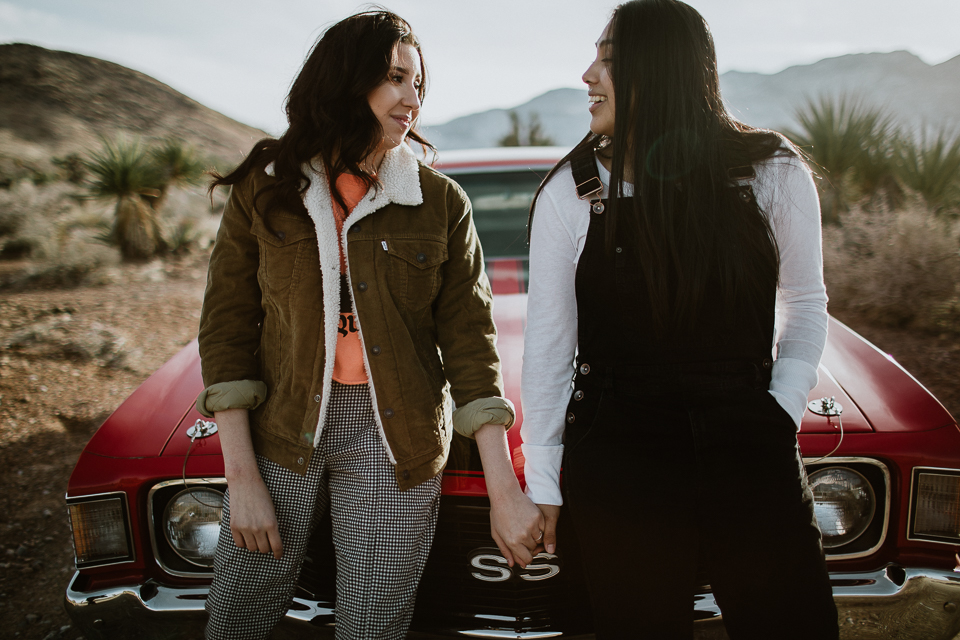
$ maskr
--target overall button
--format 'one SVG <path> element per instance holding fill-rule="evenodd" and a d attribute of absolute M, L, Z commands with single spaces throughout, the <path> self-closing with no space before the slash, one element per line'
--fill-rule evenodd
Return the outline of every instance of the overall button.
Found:
<path fill-rule="evenodd" d="M 566 416 L 566 421 L 568 424 L 572 424 L 575 422 L 576 418 L 575 414 L 573 412 L 569 412 Z"/>
<path fill-rule="evenodd" d="M 381 352 L 381 347 L 378 345 L 374 345 L 371 349 L 372 354 L 375 355 L 379 355 Z"/>
<path fill-rule="evenodd" d="M 304 459 L 303 457 L 299 457 L 297 461 L 297 464 L 301 466 L 304 464 Z"/>
<path fill-rule="evenodd" d="M 773 363 L 773 361 L 769 358 L 765 358 L 762 362 L 762 366 L 765 370 L 769 370 L 772 369 Z"/>
<path fill-rule="evenodd" d="M 589 364 L 585 363 L 583 363 L 579 368 L 579 370 L 580 374 L 585 375 L 589 374 L 590 370 L 591 369 Z"/>
<path fill-rule="evenodd" d="M 576 401 L 581 401 L 584 397 L 584 392 L 581 390 L 577 390 L 573 395 L 573 399 Z"/>
<path fill-rule="evenodd" d="M 426 262 L 427 258 L 425 254 L 423 253 L 418 253 L 416 257 L 416 258 L 419 263 L 423 263 Z"/>
<path fill-rule="evenodd" d="M 315 402 L 319 403 L 321 400 L 321 396 L 318 394 L 314 396 L 314 398 Z"/>
<path fill-rule="evenodd" d="M 367 290 L 368 286 L 366 282 L 362 282 L 358 283 L 357 288 L 359 291 L 363 292 Z"/>
<path fill-rule="evenodd" d="M 388 419 L 392 418 L 395 414 L 394 410 L 390 408 L 388 408 L 384 410 L 383 415 Z"/>

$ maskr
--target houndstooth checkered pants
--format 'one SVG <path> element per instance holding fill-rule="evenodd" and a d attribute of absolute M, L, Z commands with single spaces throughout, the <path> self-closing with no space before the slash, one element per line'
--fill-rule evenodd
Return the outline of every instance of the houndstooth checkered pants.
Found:
<path fill-rule="evenodd" d="M 259 469 L 273 499 L 284 549 L 282 559 L 236 547 L 229 526 L 229 491 L 226 499 L 214 567 L 215 575 L 206 605 L 209 616 L 206 637 L 210 640 L 247 640 L 266 638 L 289 607 L 313 526 L 329 507 L 337 565 L 336 639 L 403 639 L 412 617 L 417 586 L 432 543 L 439 504 L 440 476 L 401 493 L 376 425 L 367 385 L 344 385 L 334 382 L 326 424 L 305 478 L 257 455 Z"/>

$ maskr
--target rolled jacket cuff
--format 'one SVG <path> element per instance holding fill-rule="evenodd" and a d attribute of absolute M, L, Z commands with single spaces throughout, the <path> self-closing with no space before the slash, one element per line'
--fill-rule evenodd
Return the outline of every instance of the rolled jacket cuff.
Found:
<path fill-rule="evenodd" d="M 508 430 L 515 422 L 515 411 L 513 403 L 508 398 L 498 397 L 490 397 L 476 400 L 456 409 L 453 413 L 453 425 L 455 430 L 462 435 L 469 438 L 473 438 L 476 431 L 486 424 L 493 424 L 502 425 Z"/>
<path fill-rule="evenodd" d="M 258 407 L 267 398 L 267 388 L 265 382 L 252 380 L 241 380 L 214 384 L 203 390 L 196 400 L 196 407 L 199 412 L 206 417 L 213 417 L 215 412 L 231 409 L 245 409 L 252 410 Z"/>

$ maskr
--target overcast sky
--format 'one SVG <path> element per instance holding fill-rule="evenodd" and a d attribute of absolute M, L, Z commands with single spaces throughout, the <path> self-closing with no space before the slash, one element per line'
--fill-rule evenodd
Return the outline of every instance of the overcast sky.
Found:
<path fill-rule="evenodd" d="M 243 122 L 277 135 L 286 127 L 281 105 L 294 75 L 323 28 L 366 5 L 350 0 L 21 0 L 0 0 L 0 43 L 23 42 L 95 56 L 147 73 L 206 105 Z M 496 107 L 513 107 L 552 88 L 583 86 L 579 77 L 593 56 L 593 46 L 616 2 L 579 0 L 389 0 L 381 3 L 410 21 L 422 42 L 431 84 L 422 113 L 423 122 L 436 125 L 458 116 Z M 720 69 L 774 73 L 789 66 L 849 53 L 908 50 L 934 65 L 960 54 L 960 0 L 709 0 L 690 0 L 711 26 L 717 46 Z"/>

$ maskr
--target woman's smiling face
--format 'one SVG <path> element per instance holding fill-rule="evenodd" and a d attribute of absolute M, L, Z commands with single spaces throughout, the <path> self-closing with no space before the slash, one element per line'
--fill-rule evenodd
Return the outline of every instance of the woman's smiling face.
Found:
<path fill-rule="evenodd" d="M 420 104 L 419 90 L 422 83 L 422 71 L 420 57 L 415 47 L 409 44 L 399 43 L 395 49 L 387 77 L 367 95 L 370 107 L 381 126 L 383 133 L 380 151 L 391 149 L 402 143 L 419 114 Z"/>
<path fill-rule="evenodd" d="M 588 86 L 588 94 L 590 102 L 589 109 L 591 116 L 590 130 L 596 134 L 612 137 L 614 132 L 615 108 L 614 87 L 611 74 L 612 70 L 613 44 L 610 24 L 608 24 L 596 44 L 596 56 L 594 60 L 584 73 L 582 79 Z"/>

